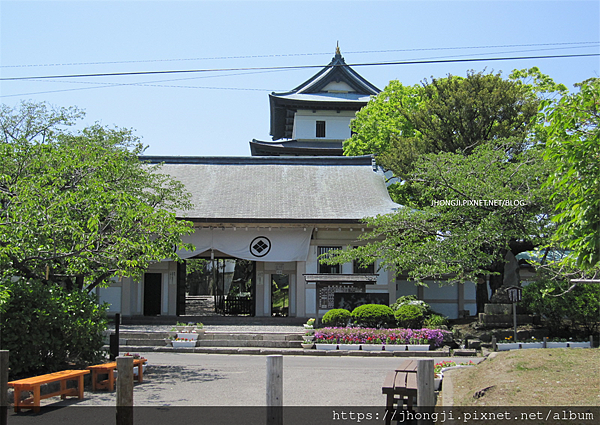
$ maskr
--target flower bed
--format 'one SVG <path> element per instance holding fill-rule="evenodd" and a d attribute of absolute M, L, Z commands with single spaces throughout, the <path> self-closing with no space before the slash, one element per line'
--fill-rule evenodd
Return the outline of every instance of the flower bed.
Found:
<path fill-rule="evenodd" d="M 399 345 L 405 345 L 415 341 L 425 344 L 430 345 L 435 348 L 442 345 L 444 334 L 450 332 L 437 329 L 384 329 L 362 328 L 323 328 L 315 331 L 315 343 L 324 344 L 352 344 L 359 345 L 382 344 L 386 346 Z"/>

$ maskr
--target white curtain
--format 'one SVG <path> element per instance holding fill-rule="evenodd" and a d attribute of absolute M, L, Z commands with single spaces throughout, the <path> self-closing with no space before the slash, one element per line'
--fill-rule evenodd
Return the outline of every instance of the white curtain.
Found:
<path fill-rule="evenodd" d="M 213 249 L 237 258 L 248 260 L 271 262 L 306 261 L 308 254 L 312 232 L 312 228 L 270 228 L 247 228 L 240 227 L 235 230 L 231 228 L 213 228 L 209 229 L 205 228 L 199 229 L 193 234 L 182 238 L 184 242 L 193 244 L 197 248 L 193 251 L 182 250 L 177 252 L 182 259 L 190 258 Z"/>

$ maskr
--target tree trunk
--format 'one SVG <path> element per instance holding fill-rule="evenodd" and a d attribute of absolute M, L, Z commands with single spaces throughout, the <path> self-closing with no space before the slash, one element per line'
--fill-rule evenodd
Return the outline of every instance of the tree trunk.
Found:
<path fill-rule="evenodd" d="M 76 278 L 75 284 L 78 290 L 82 291 L 84 286 L 84 276 L 82 275 L 77 275 Z"/>
<path fill-rule="evenodd" d="M 485 304 L 489 302 L 488 295 L 486 280 L 482 275 L 477 279 L 476 290 L 476 296 L 477 314 L 484 312 L 484 308 Z"/>

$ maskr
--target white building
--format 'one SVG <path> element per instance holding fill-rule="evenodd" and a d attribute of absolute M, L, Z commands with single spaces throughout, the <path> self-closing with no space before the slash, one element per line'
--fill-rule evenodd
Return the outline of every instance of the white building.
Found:
<path fill-rule="evenodd" d="M 203 258 L 215 261 L 211 270 L 218 270 L 218 261 L 240 259 L 251 262 L 252 266 L 238 288 L 230 283 L 235 272 L 229 271 L 227 283 L 215 273 L 217 306 L 223 314 L 247 314 L 258 316 L 321 317 L 328 309 L 340 307 L 350 308 L 365 303 L 393 303 L 399 295 L 415 295 L 431 304 L 434 310 L 453 318 L 465 310 L 475 313 L 475 288 L 473 284 L 441 287 L 436 284 L 420 288 L 389 271 L 379 270 L 378 265 L 362 270 L 352 264 L 326 266 L 319 263 L 318 257 L 332 249 L 344 249 L 362 244 L 358 236 L 367 230 L 361 219 L 391 212 L 400 207 L 389 198 L 383 174 L 377 170 L 371 157 L 343 157 L 342 142 L 350 137 L 350 120 L 379 90 L 348 66 L 338 50 L 331 62 L 311 78 L 290 92 L 270 94 L 271 126 L 272 142 L 253 140 L 250 144 L 252 157 L 144 157 L 148 161 L 165 163 L 162 170 L 183 183 L 192 195 L 193 210 L 178 212 L 178 217 L 192 221 L 196 232 L 187 240 L 197 246 L 194 252 L 179 252 L 181 258 Z M 151 266 L 140 282 L 125 277 L 108 288 L 99 289 L 100 298 L 111 303 L 110 312 L 126 316 L 181 315 L 185 308 L 185 265 L 168 260 Z"/>

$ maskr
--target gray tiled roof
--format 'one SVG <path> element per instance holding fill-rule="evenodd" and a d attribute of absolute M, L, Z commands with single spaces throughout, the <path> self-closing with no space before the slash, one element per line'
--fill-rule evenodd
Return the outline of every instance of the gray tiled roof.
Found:
<path fill-rule="evenodd" d="M 370 216 L 389 213 L 400 207 L 389 198 L 383 175 L 372 170 L 371 157 L 141 157 L 153 163 L 163 162 L 162 171 L 181 181 L 192 195 L 193 209 L 179 215 L 187 218 L 212 221 L 217 220 L 243 221 L 260 220 L 284 221 L 288 220 L 309 222 L 322 220 L 333 221 L 357 220 Z"/>

